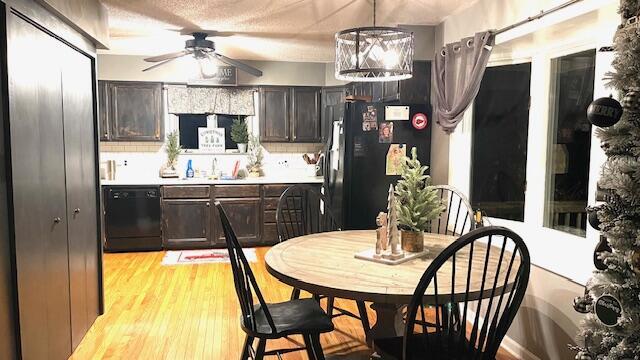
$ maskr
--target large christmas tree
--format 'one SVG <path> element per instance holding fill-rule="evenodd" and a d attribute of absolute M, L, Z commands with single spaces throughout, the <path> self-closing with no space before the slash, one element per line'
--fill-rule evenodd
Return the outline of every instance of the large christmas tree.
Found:
<path fill-rule="evenodd" d="M 606 201 L 590 210 L 590 223 L 601 231 L 602 241 L 596 254 L 596 270 L 587 285 L 585 295 L 576 299 L 574 303 L 576 310 L 587 313 L 579 332 L 580 344 L 576 359 L 598 359 L 605 360 L 640 359 L 640 121 L 639 93 L 640 87 L 640 0 L 621 0 L 620 11 L 622 22 L 615 35 L 614 44 L 615 58 L 613 62 L 614 71 L 610 75 L 612 84 L 622 99 L 623 112 L 619 121 L 612 126 L 598 129 L 597 134 L 601 141 L 601 145 L 607 156 L 598 185 Z M 594 117 L 610 115 L 615 112 L 597 111 L 612 108 L 605 106 L 589 110 Z"/>

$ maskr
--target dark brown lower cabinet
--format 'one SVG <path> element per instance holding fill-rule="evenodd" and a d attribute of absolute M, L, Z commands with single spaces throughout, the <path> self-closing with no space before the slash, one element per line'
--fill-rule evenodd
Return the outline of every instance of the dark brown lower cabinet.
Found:
<path fill-rule="evenodd" d="M 226 213 L 240 243 L 244 246 L 253 246 L 260 245 L 262 241 L 261 236 L 262 220 L 261 211 L 262 213 L 261 198 L 225 198 L 223 199 L 218 199 L 222 205 Z M 215 228 L 219 229 L 216 243 L 224 244 L 225 240 L 218 214 L 216 214 L 217 219 L 216 224 L 220 224 Z"/>
<path fill-rule="evenodd" d="M 34 15 L 48 25 L 58 24 L 58 20 L 35 3 L 19 2 L 33 8 L 26 15 L 6 7 L 6 67 L 7 81 L 11 85 L 7 94 L 3 94 L 3 102 L 9 105 L 7 126 L 9 143 L 5 145 L 11 161 L 6 169 L 12 182 L 9 187 L 12 201 L 7 215 L 12 226 L 13 268 L 17 294 L 14 300 L 18 307 L 15 327 L 19 334 L 19 350 L 22 359 L 67 359 L 100 313 L 102 286 L 97 208 L 99 203 L 97 187 L 97 134 L 95 130 L 95 58 L 70 47 L 28 16 Z M 33 48 L 46 56 L 34 56 Z"/>
<path fill-rule="evenodd" d="M 163 244 L 166 249 L 186 249 L 215 247 L 219 248 L 225 247 L 226 243 L 218 212 L 213 205 L 213 201 L 219 201 L 222 205 L 241 245 L 249 247 L 253 246 L 274 245 L 278 239 L 275 219 L 278 200 L 283 191 L 292 184 L 271 184 L 259 185 L 235 184 L 230 185 L 167 185 L 162 187 L 162 222 Z M 311 184 L 318 189 L 318 184 Z"/>
<path fill-rule="evenodd" d="M 169 249 L 188 248 L 206 248 L 211 246 L 212 233 L 212 209 L 210 200 L 206 199 L 163 199 L 162 204 L 162 225 L 164 247 Z"/>

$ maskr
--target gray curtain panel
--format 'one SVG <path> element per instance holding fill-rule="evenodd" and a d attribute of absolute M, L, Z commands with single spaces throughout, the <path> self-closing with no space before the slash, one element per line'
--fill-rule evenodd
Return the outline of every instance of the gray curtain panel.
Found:
<path fill-rule="evenodd" d="M 476 96 L 494 43 L 494 35 L 489 31 L 476 33 L 474 37 L 463 38 L 460 42 L 448 44 L 436 55 L 434 70 L 433 74 L 437 100 L 434 117 L 436 122 L 441 126 L 446 133 L 452 133 L 462 118 L 465 111 Z"/>

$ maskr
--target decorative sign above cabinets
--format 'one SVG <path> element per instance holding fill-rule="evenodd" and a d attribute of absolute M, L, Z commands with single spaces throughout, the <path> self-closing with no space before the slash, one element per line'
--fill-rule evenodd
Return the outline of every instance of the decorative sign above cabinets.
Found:
<path fill-rule="evenodd" d="M 237 68 L 234 66 L 218 66 L 216 74 L 212 77 L 204 79 L 199 79 L 189 80 L 188 85 L 214 85 L 237 86 Z"/>

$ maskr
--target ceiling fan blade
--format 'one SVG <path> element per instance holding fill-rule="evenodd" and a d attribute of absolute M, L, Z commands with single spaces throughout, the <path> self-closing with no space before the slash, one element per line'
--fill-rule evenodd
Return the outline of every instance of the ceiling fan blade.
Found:
<path fill-rule="evenodd" d="M 235 35 L 235 32 L 222 32 L 214 30 L 197 28 L 183 28 L 181 29 L 172 29 L 171 31 L 177 32 L 181 35 L 191 35 L 194 33 L 205 33 L 210 37 L 225 37 Z"/>
<path fill-rule="evenodd" d="M 177 58 L 183 56 L 191 54 L 191 51 L 187 50 L 180 50 L 182 51 L 171 53 L 169 53 L 152 57 L 147 58 L 143 59 L 148 62 L 159 62 Z"/>
<path fill-rule="evenodd" d="M 262 71 L 259 70 L 246 64 L 236 60 L 227 57 L 218 53 L 214 53 L 217 59 L 227 64 L 235 66 L 239 69 L 252 75 L 259 77 L 263 75 Z"/>
<path fill-rule="evenodd" d="M 144 72 L 154 69 L 158 67 L 166 64 L 179 58 L 180 57 L 174 57 L 155 64 L 149 67 L 142 70 Z"/>

